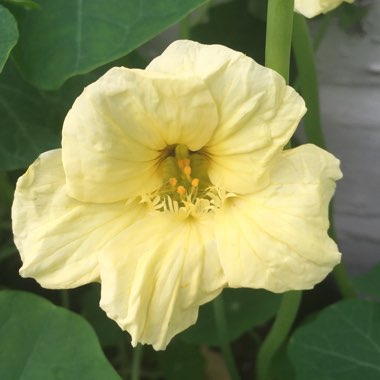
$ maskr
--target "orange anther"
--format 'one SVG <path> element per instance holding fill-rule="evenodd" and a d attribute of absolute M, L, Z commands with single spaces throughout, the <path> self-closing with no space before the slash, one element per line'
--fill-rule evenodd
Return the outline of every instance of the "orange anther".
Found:
<path fill-rule="evenodd" d="M 186 176 L 190 176 L 191 172 L 191 167 L 188 165 L 186 165 L 183 169 L 183 171 Z"/>
<path fill-rule="evenodd" d="M 170 177 L 168 181 L 169 183 L 172 187 L 176 186 L 177 182 L 177 179 L 173 177 L 171 179 Z"/>
<path fill-rule="evenodd" d="M 178 186 L 176 192 L 177 190 L 177 193 L 181 196 L 183 196 L 186 192 L 186 190 L 184 186 Z"/>
<path fill-rule="evenodd" d="M 191 183 L 192 186 L 194 187 L 198 187 L 199 183 L 199 179 L 198 178 L 194 178 Z"/>
<path fill-rule="evenodd" d="M 185 167 L 184 159 L 179 159 L 178 162 L 178 167 L 181 169 L 183 169 L 184 165 Z"/>

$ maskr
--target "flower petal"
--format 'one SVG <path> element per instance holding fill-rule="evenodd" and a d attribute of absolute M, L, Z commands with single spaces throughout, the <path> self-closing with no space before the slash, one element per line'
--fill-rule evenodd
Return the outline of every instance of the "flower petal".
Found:
<path fill-rule="evenodd" d="M 294 289 L 309 289 L 322 280 L 340 260 L 340 255 L 334 242 L 328 236 L 328 205 L 335 188 L 335 180 L 340 179 L 339 161 L 330 154 L 312 145 L 304 145 L 295 149 L 285 151 L 271 171 L 271 183 L 266 189 L 254 194 L 237 198 L 230 198 L 225 208 L 216 217 L 216 234 L 221 261 L 230 287 L 242 287 L 263 288 L 275 292 L 281 292 Z"/>
<path fill-rule="evenodd" d="M 211 214 L 198 219 L 193 218 L 182 220 L 174 214 L 166 213 L 154 213 L 128 229 L 104 249 L 100 257 L 100 268 L 102 291 L 100 304 L 110 318 L 114 319 L 120 326 L 131 334 L 134 347 L 138 342 L 152 344 L 156 350 L 164 349 L 175 334 L 179 333 L 196 322 L 199 305 L 209 301 L 218 295 L 226 283 L 216 250 Z"/>
<path fill-rule="evenodd" d="M 295 11 L 305 16 L 306 17 L 311 18 L 316 16 L 322 13 L 326 13 L 334 9 L 344 2 L 353 3 L 353 0 L 296 0 L 294 5 Z"/>
<path fill-rule="evenodd" d="M 212 183 L 229 191 L 241 194 L 251 192 L 257 186 L 263 187 L 262 183 L 257 183 L 258 179 L 264 176 L 269 161 L 278 153 L 289 140 L 306 110 L 303 99 L 290 87 L 286 85 L 284 79 L 273 70 L 263 67 L 247 56 L 220 45 L 202 45 L 192 41 L 176 41 L 167 48 L 162 55 L 152 61 L 146 70 L 175 74 L 185 73 L 199 77 L 206 83 L 218 107 L 219 123 L 205 149 L 211 159 L 209 170 L 209 176 Z"/>
<path fill-rule="evenodd" d="M 98 252 L 112 237 L 128 226 L 144 212 L 142 206 L 134 204 L 127 205 L 123 202 L 108 204 L 88 204 L 79 202 L 67 196 L 65 186 L 65 178 L 61 158 L 61 150 L 55 150 L 44 153 L 31 165 L 26 173 L 18 180 L 12 210 L 13 227 L 15 243 L 19 250 L 23 263 L 20 273 L 25 277 L 33 277 L 43 286 L 49 288 L 70 288 L 79 286 L 93 281 L 97 281 L 99 277 L 98 262 Z"/>
<path fill-rule="evenodd" d="M 206 86 L 197 78 L 181 77 L 124 68 L 120 67 L 112 69 L 96 82 L 86 88 L 76 101 L 65 119 L 63 131 L 63 163 L 66 175 L 69 194 L 79 200 L 93 202 L 112 202 L 151 192 L 161 186 L 162 181 L 159 164 L 163 149 L 172 144 L 185 144 L 191 150 L 197 150 L 208 141 L 217 123 L 217 111 L 213 100 Z"/>

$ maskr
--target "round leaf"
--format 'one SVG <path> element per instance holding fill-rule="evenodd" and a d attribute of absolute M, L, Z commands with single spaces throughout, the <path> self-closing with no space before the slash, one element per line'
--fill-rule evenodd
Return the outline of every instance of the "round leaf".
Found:
<path fill-rule="evenodd" d="M 19 379 L 28 380 L 43 379 L 56 380 L 60 379 L 103 380 L 114 380 L 120 378 L 104 356 L 96 336 L 89 324 L 81 317 L 63 308 L 55 306 L 45 299 L 30 293 L 15 291 L 1 291 L 0 299 L 0 379 Z"/>
<path fill-rule="evenodd" d="M 295 369 L 297 380 L 380 380 L 380 304 L 355 299 L 342 301 L 327 308 L 319 313 L 313 321 L 298 329 L 292 337 L 288 348 L 291 361 Z"/>

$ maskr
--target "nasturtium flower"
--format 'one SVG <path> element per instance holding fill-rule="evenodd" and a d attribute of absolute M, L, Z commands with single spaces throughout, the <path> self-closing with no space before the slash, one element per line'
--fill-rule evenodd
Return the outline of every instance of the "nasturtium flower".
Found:
<path fill-rule="evenodd" d="M 164 349 L 173 336 L 196 322 L 199 306 L 213 299 L 226 287 L 263 288 L 273 292 L 311 288 L 325 277 L 341 259 L 335 243 L 328 237 L 328 205 L 335 188 L 335 181 L 341 177 L 338 160 L 326 151 L 310 144 L 283 151 L 305 112 L 304 101 L 277 73 L 258 64 L 249 57 L 219 45 L 203 45 L 190 41 L 176 41 L 144 70 L 116 67 L 86 88 L 76 100 L 64 121 L 62 148 L 43 153 L 18 181 L 13 208 L 13 224 L 15 240 L 23 262 L 20 272 L 22 276 L 35 278 L 44 288 L 70 288 L 97 281 L 101 283 L 101 306 L 110 317 L 131 334 L 133 346 L 139 342 L 152 344 L 155 349 Z"/>
<path fill-rule="evenodd" d="M 303 15 L 308 18 L 311 18 L 323 13 L 327 13 L 334 9 L 344 2 L 353 3 L 354 0 L 296 0 L 294 5 L 295 11 Z"/>

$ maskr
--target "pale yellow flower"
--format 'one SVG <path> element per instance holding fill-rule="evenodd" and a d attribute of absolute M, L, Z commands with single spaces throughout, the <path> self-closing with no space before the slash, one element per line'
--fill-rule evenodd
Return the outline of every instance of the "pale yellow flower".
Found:
<path fill-rule="evenodd" d="M 13 208 L 13 224 L 15 240 L 23 261 L 20 275 L 35 278 L 42 286 L 50 288 L 71 288 L 94 281 L 101 281 L 101 306 L 112 319 L 131 334 L 133 346 L 139 342 L 151 344 L 157 349 L 164 349 L 173 336 L 196 322 L 199 306 L 213 299 L 226 287 L 264 288 L 274 292 L 311 288 L 323 279 L 340 260 L 340 255 L 334 242 L 327 235 L 328 222 L 327 209 L 337 181 L 341 176 L 338 159 L 313 145 L 304 145 L 294 149 L 282 151 L 305 112 L 304 100 L 277 73 L 261 66 L 243 54 L 218 45 L 207 46 L 190 41 L 176 41 L 144 70 L 113 68 L 96 82 L 87 87 L 75 102 L 64 122 L 62 148 L 42 154 L 18 181 Z"/>
<path fill-rule="evenodd" d="M 311 18 L 323 13 L 327 13 L 337 7 L 344 2 L 353 3 L 354 0 L 295 0 L 294 8 L 295 6 L 295 11 L 305 16 L 306 17 Z"/>

